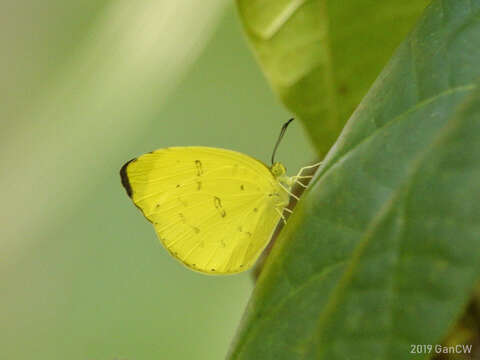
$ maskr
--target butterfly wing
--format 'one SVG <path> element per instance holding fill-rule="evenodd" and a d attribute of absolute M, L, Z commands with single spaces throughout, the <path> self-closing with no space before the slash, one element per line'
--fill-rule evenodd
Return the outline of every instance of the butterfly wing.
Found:
<path fill-rule="evenodd" d="M 284 191 L 270 171 L 264 164 L 255 159 L 240 153 L 228 150 L 204 147 L 174 147 L 158 150 L 141 156 L 125 164 L 121 171 L 122 182 L 128 194 L 136 205 L 153 225 L 162 243 L 173 256 L 189 267 L 200 272 L 223 274 L 241 272 L 252 266 L 267 244 L 280 217 L 280 212 L 288 203 L 288 194 Z"/>

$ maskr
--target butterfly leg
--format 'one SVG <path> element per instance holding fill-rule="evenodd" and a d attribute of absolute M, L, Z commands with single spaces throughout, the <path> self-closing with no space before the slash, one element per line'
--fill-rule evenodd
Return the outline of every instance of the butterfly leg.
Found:
<path fill-rule="evenodd" d="M 315 164 L 303 167 L 299 170 L 298 174 L 302 174 L 304 170 L 313 168 L 318 167 L 323 163 L 322 160 L 321 162 L 315 163 Z"/>
<path fill-rule="evenodd" d="M 302 182 L 298 180 L 300 179 L 309 179 L 313 178 L 313 175 L 302 175 L 303 171 L 308 169 L 315 168 L 321 165 L 322 163 L 323 162 L 318 162 L 318 163 L 300 168 L 299 172 L 294 176 L 290 179 L 293 179 L 294 183 L 296 183 L 303 187 L 304 188 L 306 188 L 309 187 Z"/>
<path fill-rule="evenodd" d="M 298 202 L 299 198 L 300 197 L 298 197 L 289 191 L 289 189 L 288 189 L 281 183 L 279 183 L 282 188 L 292 197 L 296 199 Z"/>
<path fill-rule="evenodd" d="M 308 175 L 302 176 L 297 175 L 292 177 L 295 179 L 304 179 L 313 178 L 313 175 L 310 175 L 306 176 Z"/>
<path fill-rule="evenodd" d="M 302 187 L 306 189 L 308 186 L 301 182 L 299 179 L 307 178 L 311 178 L 311 176 L 294 176 L 291 178 L 293 181 L 293 182 L 298 184 Z"/>
<path fill-rule="evenodd" d="M 278 212 L 282 219 L 284 223 L 285 225 L 286 223 L 286 218 L 284 216 L 282 211 L 277 207 L 274 209 Z"/>

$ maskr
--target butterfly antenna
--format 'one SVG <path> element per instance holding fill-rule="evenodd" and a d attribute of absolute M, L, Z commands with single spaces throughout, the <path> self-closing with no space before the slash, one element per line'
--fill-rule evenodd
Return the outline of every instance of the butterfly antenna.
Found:
<path fill-rule="evenodd" d="M 295 118 L 291 118 L 285 123 L 284 123 L 282 127 L 274 148 L 271 159 L 271 164 L 273 165 L 275 161 L 274 162 L 276 152 L 279 145 L 289 125 L 294 119 Z"/>

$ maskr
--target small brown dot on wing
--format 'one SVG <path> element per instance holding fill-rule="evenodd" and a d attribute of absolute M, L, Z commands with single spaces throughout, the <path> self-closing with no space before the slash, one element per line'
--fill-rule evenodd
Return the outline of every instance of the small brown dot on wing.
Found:
<path fill-rule="evenodd" d="M 225 217 L 226 216 L 226 212 L 222 205 L 221 199 L 219 197 L 215 196 L 214 197 L 214 205 L 217 210 L 218 210 L 221 217 Z"/>
<path fill-rule="evenodd" d="M 195 160 L 195 164 L 197 172 L 197 176 L 201 176 L 203 174 L 203 170 L 201 161 L 199 160 Z"/>

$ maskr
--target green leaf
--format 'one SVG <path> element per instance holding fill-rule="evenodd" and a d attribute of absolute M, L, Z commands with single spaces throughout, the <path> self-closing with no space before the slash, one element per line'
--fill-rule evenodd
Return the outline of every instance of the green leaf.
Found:
<path fill-rule="evenodd" d="M 373 0 L 351 0 L 346 2 L 333 0 L 237 0 L 239 12 L 249 39 L 266 76 L 272 87 L 290 111 L 301 119 L 319 155 L 323 157 L 336 139 L 345 122 L 366 92 L 427 3 L 427 0 L 406 1 L 390 0 L 379 1 Z"/>
<path fill-rule="evenodd" d="M 404 41 L 347 124 L 277 241 L 260 276 L 230 354 L 230 359 L 390 359 L 426 358 L 427 354 L 410 354 L 410 344 L 439 344 L 463 309 L 480 274 L 480 83 L 480 0 L 444 0 L 433 2 L 409 37 Z"/>

